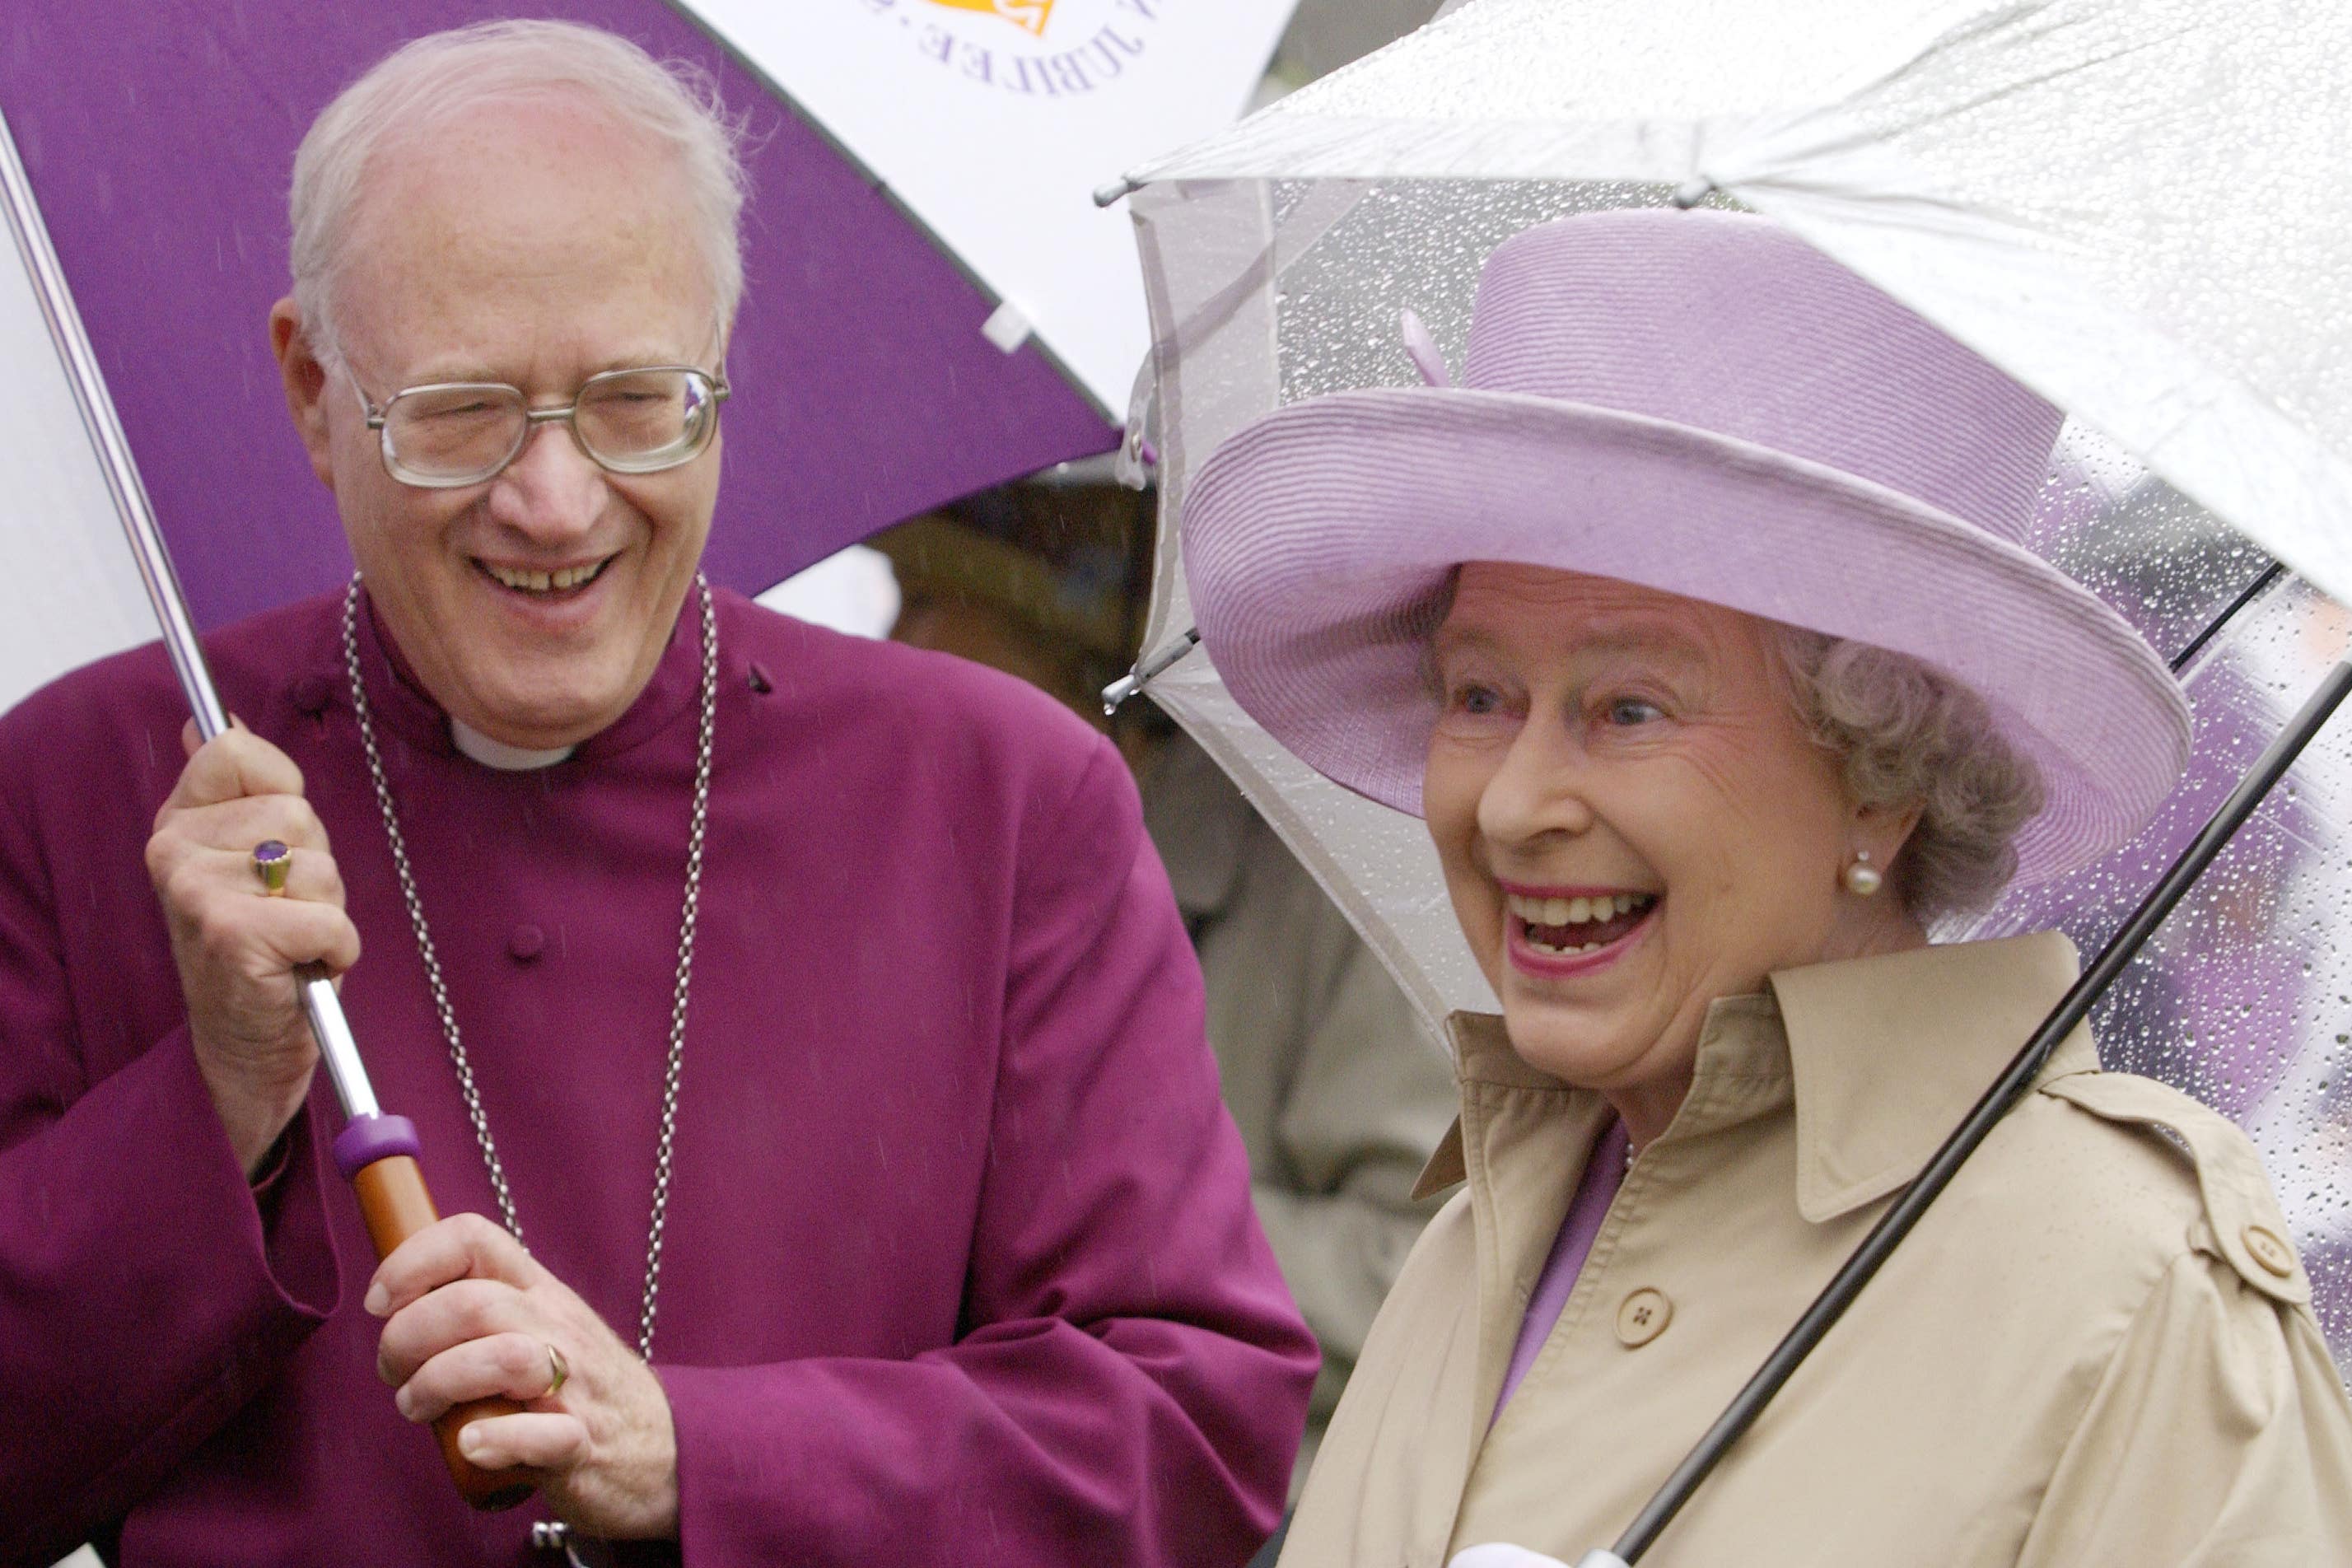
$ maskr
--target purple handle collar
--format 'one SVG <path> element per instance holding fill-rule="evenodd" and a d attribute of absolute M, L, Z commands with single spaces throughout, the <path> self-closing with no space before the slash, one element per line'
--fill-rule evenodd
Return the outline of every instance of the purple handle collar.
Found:
<path fill-rule="evenodd" d="M 364 1167 L 384 1158 L 397 1155 L 420 1156 L 421 1148 L 414 1124 L 406 1118 L 389 1114 L 353 1117 L 333 1141 L 332 1151 L 336 1165 L 347 1182 Z"/>

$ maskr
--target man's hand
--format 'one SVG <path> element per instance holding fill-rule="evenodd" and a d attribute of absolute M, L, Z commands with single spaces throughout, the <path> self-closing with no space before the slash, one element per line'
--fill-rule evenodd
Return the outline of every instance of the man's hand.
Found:
<path fill-rule="evenodd" d="M 145 859 L 166 917 L 197 1060 L 240 1164 L 249 1176 L 303 1102 L 317 1054 L 299 1005 L 295 969 L 317 962 L 338 974 L 358 960 L 361 939 L 343 909 L 344 889 L 322 826 L 304 797 L 301 773 L 284 752 L 238 726 L 198 747 L 192 721 L 182 736 L 191 758 L 156 818 Z M 283 897 L 268 897 L 251 859 L 254 847 L 273 838 L 291 847 L 292 859 Z"/>
<path fill-rule="evenodd" d="M 652 1371 L 576 1294 L 534 1260 L 510 1235 L 478 1215 L 459 1214 L 442 1220 L 403 1243 L 382 1263 L 363 1301 L 366 1310 L 386 1320 L 379 1348 L 379 1373 L 394 1388 L 399 1411 L 411 1421 L 430 1422 L 453 1406 L 500 1395 L 526 1405 L 522 1413 L 476 1420 L 463 1433 L 460 1448 L 475 1464 L 492 1470 L 519 1467 L 532 1470 L 556 1516 L 592 1535 L 610 1539 L 674 1539 L 678 1527 L 675 1431 L 665 1392 Z M 552 1350 L 567 1372 L 559 1392 L 551 1393 L 557 1365 Z"/>

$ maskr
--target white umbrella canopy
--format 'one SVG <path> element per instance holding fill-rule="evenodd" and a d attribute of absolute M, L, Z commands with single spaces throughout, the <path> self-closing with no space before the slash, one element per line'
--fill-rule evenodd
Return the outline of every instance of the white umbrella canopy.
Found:
<path fill-rule="evenodd" d="M 2019 893 L 1946 937 L 2061 924 L 2087 948 L 2102 942 L 2345 644 L 2352 591 L 2352 12 L 2314 0 L 2216 6 L 2164 0 L 2013 0 L 2007 4 L 1818 0 L 1760 8 L 1744 0 L 1473 0 L 1409 38 L 1129 177 L 1154 335 L 1161 543 L 1144 668 L 1192 626 L 1177 538 L 1188 475 L 1226 436 L 1274 407 L 1330 390 L 1420 383 L 1397 323 L 1411 308 L 1458 363 L 1479 265 L 1497 242 L 1533 224 L 1579 210 L 1704 201 L 1759 211 L 1896 297 L 2069 411 L 2034 542 L 2173 655 L 2227 607 L 2273 557 L 2296 575 L 2243 609 L 2189 668 L 2199 747 L 2189 782 L 2134 845 L 2053 889 Z M 2352 731 L 2326 732 L 2104 1005 L 2109 1063 L 2170 1078 L 2238 1118 L 2256 1136 L 2290 1208 L 2340 1365 L 2352 1362 Z M 1429 1016 L 1493 1003 L 1462 942 L 1421 824 L 1320 780 L 1243 714 L 1216 677 L 1212 648 L 1154 674 L 1148 689 L 1217 756 L 1352 918 Z"/>
<path fill-rule="evenodd" d="M 83 431 L 66 372 L 56 355 L 34 287 L 14 247 L 0 242 L 0 362 L 11 369 L 0 381 L 0 452 L 6 458 L 7 494 L 0 502 L 0 543 L 6 551 L 10 570 L 0 574 L 0 712 L 64 671 L 152 636 L 154 621 L 112 521 L 103 470 Z M 90 519 L 106 519 L 107 531 L 84 525 Z"/>

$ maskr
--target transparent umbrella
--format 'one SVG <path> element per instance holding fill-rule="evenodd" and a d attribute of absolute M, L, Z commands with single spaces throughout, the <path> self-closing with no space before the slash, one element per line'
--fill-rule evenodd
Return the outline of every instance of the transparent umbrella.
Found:
<path fill-rule="evenodd" d="M 2188 781 L 2134 844 L 1938 935 L 1958 938 L 2057 923 L 2091 952 L 2109 935 L 2344 648 L 2352 597 L 2352 216 L 2351 93 L 2336 63 L 2352 56 L 2352 13 L 2322 3 L 2038 0 L 1951 5 L 1818 0 L 1760 8 L 1739 0 L 1470 0 L 1415 36 L 1127 179 L 1153 314 L 1157 409 L 1138 414 L 1158 438 L 1161 560 L 1139 679 L 1232 771 L 1430 1014 L 1493 1005 L 1459 935 L 1420 823 L 1337 789 L 1288 756 L 1231 701 L 1207 649 L 1192 651 L 1178 531 L 1188 477 L 1224 437 L 1272 407 L 1324 392 L 1423 380 L 1399 315 L 1421 317 L 1437 353 L 1459 361 L 1479 263 L 1499 240 L 1543 219 L 1599 207 L 1707 203 L 1759 211 L 1911 306 L 2069 411 L 2034 542 L 2186 665 L 2199 747 Z M 2242 1121 L 2264 1154 L 2296 1229 L 2338 1365 L 2352 1370 L 2352 727 L 2323 733 L 2093 1015 L 2110 1065 L 2170 1079 Z"/>

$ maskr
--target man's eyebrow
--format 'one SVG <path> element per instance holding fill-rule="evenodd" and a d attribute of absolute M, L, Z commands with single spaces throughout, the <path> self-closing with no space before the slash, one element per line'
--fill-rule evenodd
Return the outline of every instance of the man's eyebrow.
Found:
<path fill-rule="evenodd" d="M 512 373 L 495 370 L 481 361 L 454 359 L 436 363 L 427 361 L 425 368 L 412 373 L 398 384 L 403 388 L 430 384 L 513 384 Z M 640 345 L 633 351 L 604 356 L 578 375 L 579 382 L 610 371 L 664 365 L 694 365 L 697 362 L 690 356 Z"/>
<path fill-rule="evenodd" d="M 698 360 L 692 353 L 666 349 L 656 349 L 641 345 L 637 351 L 605 356 L 586 374 L 593 374 L 614 371 L 666 365 L 698 365 Z"/>

